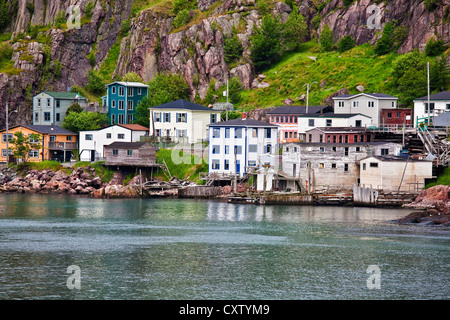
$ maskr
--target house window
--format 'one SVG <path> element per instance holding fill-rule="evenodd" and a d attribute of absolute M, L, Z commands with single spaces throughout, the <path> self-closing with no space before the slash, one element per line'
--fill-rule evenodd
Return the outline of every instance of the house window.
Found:
<path fill-rule="evenodd" d="M 177 118 L 176 122 L 179 123 L 187 123 L 187 113 L 177 113 Z"/>
<path fill-rule="evenodd" d="M 41 100 L 39 97 L 37 100 L 38 107 L 41 107 Z"/>
<path fill-rule="evenodd" d="M 234 149 L 234 153 L 237 154 L 235 155 L 242 154 L 242 146 L 235 146 Z"/>
<path fill-rule="evenodd" d="M 337 142 L 337 138 L 335 134 L 333 137 L 333 143 L 336 143 Z"/>
<path fill-rule="evenodd" d="M 265 146 L 264 149 L 264 153 L 266 153 L 270 154 L 272 150 L 272 148 L 271 144 L 269 144 Z"/>
<path fill-rule="evenodd" d="M 6 143 L 6 133 L 3 133 L 2 136 L 2 142 L 5 143 Z M 13 134 L 12 133 L 8 133 L 9 140 L 10 142 L 13 138 Z"/>
<path fill-rule="evenodd" d="M 327 143 L 330 143 L 331 141 L 331 136 L 329 135 L 327 135 Z"/>
<path fill-rule="evenodd" d="M 39 151 L 37 150 L 33 150 L 29 151 L 28 156 L 29 154 L 29 158 L 39 158 Z"/>
<path fill-rule="evenodd" d="M 285 139 L 288 139 L 288 131 L 285 131 L 284 134 Z"/>
<path fill-rule="evenodd" d="M 323 141 L 323 136 L 321 133 L 319 136 L 319 143 L 322 143 Z"/>
<path fill-rule="evenodd" d="M 363 168 L 362 168 L 365 172 L 366 168 L 366 163 L 363 163 Z"/>
<path fill-rule="evenodd" d="M 333 152 L 337 152 L 337 147 L 333 146 L 332 149 Z"/>
<path fill-rule="evenodd" d="M 91 134 L 86 134 L 85 136 L 85 140 L 93 140 L 93 135 Z"/>
<path fill-rule="evenodd" d="M 324 163 L 319 163 L 319 169 L 323 169 L 324 167 Z"/>
<path fill-rule="evenodd" d="M 253 128 L 252 131 L 252 136 L 253 138 L 257 138 L 258 136 L 258 129 L 257 128 Z"/>
<path fill-rule="evenodd" d="M 113 149 L 112 152 L 113 157 L 114 156 L 118 156 L 118 149 Z"/>
<path fill-rule="evenodd" d="M 311 142 L 312 142 L 312 134 L 308 134 L 308 141 Z"/>
<path fill-rule="evenodd" d="M 66 136 L 66 141 L 72 141 L 72 136 Z"/>
<path fill-rule="evenodd" d="M 358 135 L 354 135 L 353 139 L 355 144 L 356 143 L 358 142 Z"/>
<path fill-rule="evenodd" d="M 390 112 L 387 113 L 387 118 L 392 118 L 392 113 Z"/>
<path fill-rule="evenodd" d="M 374 106 L 374 101 L 368 101 L 368 106 L 369 108 L 373 108 Z"/>
<path fill-rule="evenodd" d="M 114 124 L 116 123 L 116 116 L 117 115 L 113 114 L 111 116 L 111 123 Z"/>
<path fill-rule="evenodd" d="M 446 110 L 450 110 L 450 104 L 446 104 Z"/>
<path fill-rule="evenodd" d="M 229 154 L 229 145 L 225 145 L 225 149 L 224 152 L 225 154 Z"/>
<path fill-rule="evenodd" d="M 256 161 L 252 160 L 254 161 L 248 161 L 248 166 L 251 167 L 255 167 L 256 165 Z"/>
<path fill-rule="evenodd" d="M 385 148 L 384 148 L 382 149 L 381 150 L 381 155 L 383 156 L 384 155 L 388 155 L 389 153 L 389 149 Z"/>
<path fill-rule="evenodd" d="M 332 119 L 327 119 L 326 122 L 326 127 L 331 127 L 332 125 Z"/>
<path fill-rule="evenodd" d="M 242 128 L 236 128 L 235 131 L 235 138 L 242 138 Z"/>
<path fill-rule="evenodd" d="M 374 168 L 378 168 L 378 163 L 375 163 L 371 162 L 370 165 L 370 167 Z"/>
<path fill-rule="evenodd" d="M 128 87 L 127 90 L 127 94 L 129 97 L 133 97 L 133 88 L 132 87 Z"/>
<path fill-rule="evenodd" d="M 60 120 L 60 113 L 56 113 L 56 121 L 59 122 Z"/>
<path fill-rule="evenodd" d="M 323 153 L 325 151 L 324 148 L 325 147 L 320 147 L 319 150 L 320 153 Z"/>
<path fill-rule="evenodd" d="M 355 126 L 357 127 L 361 127 L 362 125 L 362 121 L 360 120 L 355 120 Z"/>
<path fill-rule="evenodd" d="M 138 95 L 142 95 L 142 88 L 138 88 Z"/>
<path fill-rule="evenodd" d="M 39 120 L 39 113 L 37 112 L 36 111 L 34 121 L 37 123 Z"/>
<path fill-rule="evenodd" d="M 111 103 L 111 108 L 116 108 L 116 100 L 112 100 Z"/>
<path fill-rule="evenodd" d="M 116 88 L 114 85 L 111 89 L 112 94 L 116 94 Z"/>
<path fill-rule="evenodd" d="M 122 87 L 119 87 L 119 96 L 124 96 L 124 87 L 120 86 Z"/>
<path fill-rule="evenodd" d="M 127 151 L 127 156 L 132 156 L 133 154 L 133 150 L 129 149 Z"/>
<path fill-rule="evenodd" d="M 344 150 L 344 156 L 348 156 L 349 152 L 349 148 L 347 147 L 345 147 Z"/>
<path fill-rule="evenodd" d="M 133 122 L 133 117 L 135 117 L 131 114 L 127 116 L 127 122 L 128 124 L 132 124 Z"/>
<path fill-rule="evenodd" d="M 50 112 L 44 112 L 44 121 L 48 122 L 49 120 L 50 122 L 51 117 Z"/>
<path fill-rule="evenodd" d="M 210 122 L 212 123 L 216 123 L 217 121 L 217 114 L 211 114 L 210 117 Z"/>
<path fill-rule="evenodd" d="M 428 113 L 428 103 L 424 103 L 424 109 L 425 111 L 423 112 Z M 433 111 L 434 111 L 435 103 L 430 103 L 430 112 Z"/>
<path fill-rule="evenodd" d="M 226 159 L 224 161 L 224 170 L 229 170 L 229 161 L 230 160 Z"/>
<path fill-rule="evenodd" d="M 360 152 L 360 150 L 361 152 L 360 147 L 356 147 L 355 150 L 356 152 Z"/>
<path fill-rule="evenodd" d="M 220 161 L 218 160 L 212 160 L 212 169 L 215 170 L 219 170 L 220 168 Z"/>
<path fill-rule="evenodd" d="M 256 144 L 252 144 L 250 145 L 249 146 L 249 154 L 250 152 L 252 153 L 256 153 L 257 151 L 257 146 Z"/>
<path fill-rule="evenodd" d="M 271 130 L 270 128 L 266 128 L 265 130 L 265 134 L 264 137 L 267 138 L 271 138 Z"/>
<path fill-rule="evenodd" d="M 107 133 L 106 136 L 107 139 L 111 139 L 112 135 L 111 133 Z"/>
<path fill-rule="evenodd" d="M 128 101 L 127 104 L 127 109 L 129 110 L 133 110 L 133 101 Z"/>
<path fill-rule="evenodd" d="M 339 108 L 343 108 L 344 106 L 344 101 L 338 101 L 338 106 Z"/>
<path fill-rule="evenodd" d="M 169 113 L 163 113 L 163 121 L 169 123 L 171 122 L 171 114 Z"/>
<path fill-rule="evenodd" d="M 331 166 L 332 169 L 336 169 L 336 163 L 332 163 Z"/>
<path fill-rule="evenodd" d="M 125 137 L 125 135 L 123 134 L 118 134 L 118 139 L 124 139 Z"/>
<path fill-rule="evenodd" d="M 50 108 L 51 104 L 51 100 L 49 97 L 47 100 L 47 107 Z"/>
<path fill-rule="evenodd" d="M 123 100 L 119 100 L 118 105 L 118 110 L 124 110 L 124 101 Z"/>
<path fill-rule="evenodd" d="M 349 143 L 349 136 L 347 135 L 345 135 L 345 141 L 344 139 L 345 143 Z"/>
<path fill-rule="evenodd" d="M 344 165 L 344 172 L 348 172 L 348 165 L 346 162 Z"/>
<path fill-rule="evenodd" d="M 342 143 L 343 141 L 342 135 L 339 135 L 339 143 Z"/>
<path fill-rule="evenodd" d="M 212 146 L 212 154 L 220 154 L 220 147 L 219 145 L 216 145 Z"/>
<path fill-rule="evenodd" d="M 220 129 L 218 128 L 214 128 L 213 131 L 213 138 L 220 138 Z"/>
<path fill-rule="evenodd" d="M 56 108 L 60 108 L 60 100 L 56 100 Z"/>
<path fill-rule="evenodd" d="M 314 127 L 314 123 L 315 123 L 314 119 L 309 119 L 308 122 L 308 126 L 313 127 Z"/>
<path fill-rule="evenodd" d="M 358 108 L 359 106 L 359 101 L 353 101 L 353 106 L 354 108 Z"/>
<path fill-rule="evenodd" d="M 177 129 L 179 130 L 176 130 L 176 133 L 177 137 L 186 137 L 187 135 L 187 129 L 181 130 Z"/>
<path fill-rule="evenodd" d="M 7 155 L 7 151 L 6 149 L 2 149 L 2 157 L 6 157 Z M 13 154 L 13 152 L 10 148 L 8 154 L 11 155 Z"/>
<path fill-rule="evenodd" d="M 393 100 L 391 104 L 393 109 L 394 108 L 396 107 L 396 102 L 394 101 Z"/>
<path fill-rule="evenodd" d="M 230 128 L 225 128 L 225 138 L 230 138 Z"/>
<path fill-rule="evenodd" d="M 54 135 L 50 135 L 49 140 L 49 142 L 55 142 L 56 140 L 56 136 Z"/>
<path fill-rule="evenodd" d="M 161 122 L 161 113 L 157 112 L 155 112 L 154 115 L 154 122 Z"/>
<path fill-rule="evenodd" d="M 124 124 L 124 116 L 125 115 L 122 114 L 118 115 L 118 124 Z"/>

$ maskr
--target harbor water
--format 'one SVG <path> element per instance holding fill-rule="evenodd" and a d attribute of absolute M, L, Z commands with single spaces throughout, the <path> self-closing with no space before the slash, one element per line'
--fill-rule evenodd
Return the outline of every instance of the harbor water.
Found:
<path fill-rule="evenodd" d="M 152 299 L 202 299 L 209 300 L 226 299 L 283 300 L 316 299 L 450 299 L 450 228 L 441 226 L 417 225 L 400 225 L 392 221 L 408 214 L 412 210 L 356 207 L 279 205 L 247 205 L 205 200 L 153 199 L 94 199 L 83 197 L 7 194 L 0 194 L 0 299 Z"/>

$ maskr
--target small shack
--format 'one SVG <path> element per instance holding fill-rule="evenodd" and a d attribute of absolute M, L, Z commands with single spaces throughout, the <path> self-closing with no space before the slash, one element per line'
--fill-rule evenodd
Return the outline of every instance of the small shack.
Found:
<path fill-rule="evenodd" d="M 160 166 L 156 162 L 156 147 L 147 142 L 115 142 L 111 144 L 106 146 L 105 145 L 106 166 L 129 167 L 143 168 L 156 167 Z"/>

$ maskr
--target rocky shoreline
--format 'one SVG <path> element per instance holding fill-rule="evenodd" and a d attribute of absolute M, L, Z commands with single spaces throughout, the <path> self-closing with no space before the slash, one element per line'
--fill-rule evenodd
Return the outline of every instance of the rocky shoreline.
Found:
<path fill-rule="evenodd" d="M 424 190 L 418 195 L 412 203 L 403 205 L 404 208 L 409 208 L 419 210 L 412 212 L 406 216 L 397 220 L 398 223 L 403 224 L 422 224 L 437 225 L 450 226 L 450 186 L 444 185 L 437 185 Z"/>
<path fill-rule="evenodd" d="M 98 198 L 128 197 L 130 198 L 139 196 L 139 190 L 133 185 L 136 181 L 130 180 L 127 185 L 123 186 L 123 178 L 115 175 L 110 182 L 104 183 L 96 173 L 94 168 L 90 166 L 76 168 L 69 174 L 62 170 L 55 171 L 51 170 L 40 170 L 33 169 L 20 174 L 11 169 L 4 169 L 0 170 L 0 192 L 12 192 L 34 194 L 56 194 L 79 195 L 86 195 Z"/>

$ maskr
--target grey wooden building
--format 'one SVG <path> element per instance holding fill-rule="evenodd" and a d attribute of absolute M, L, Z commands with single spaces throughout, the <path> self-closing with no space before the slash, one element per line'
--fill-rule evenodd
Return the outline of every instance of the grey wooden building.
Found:
<path fill-rule="evenodd" d="M 105 151 L 106 161 L 106 166 L 131 167 L 141 168 L 150 167 L 157 167 L 156 160 L 156 147 L 146 142 L 115 142 L 111 144 L 104 147 Z"/>

